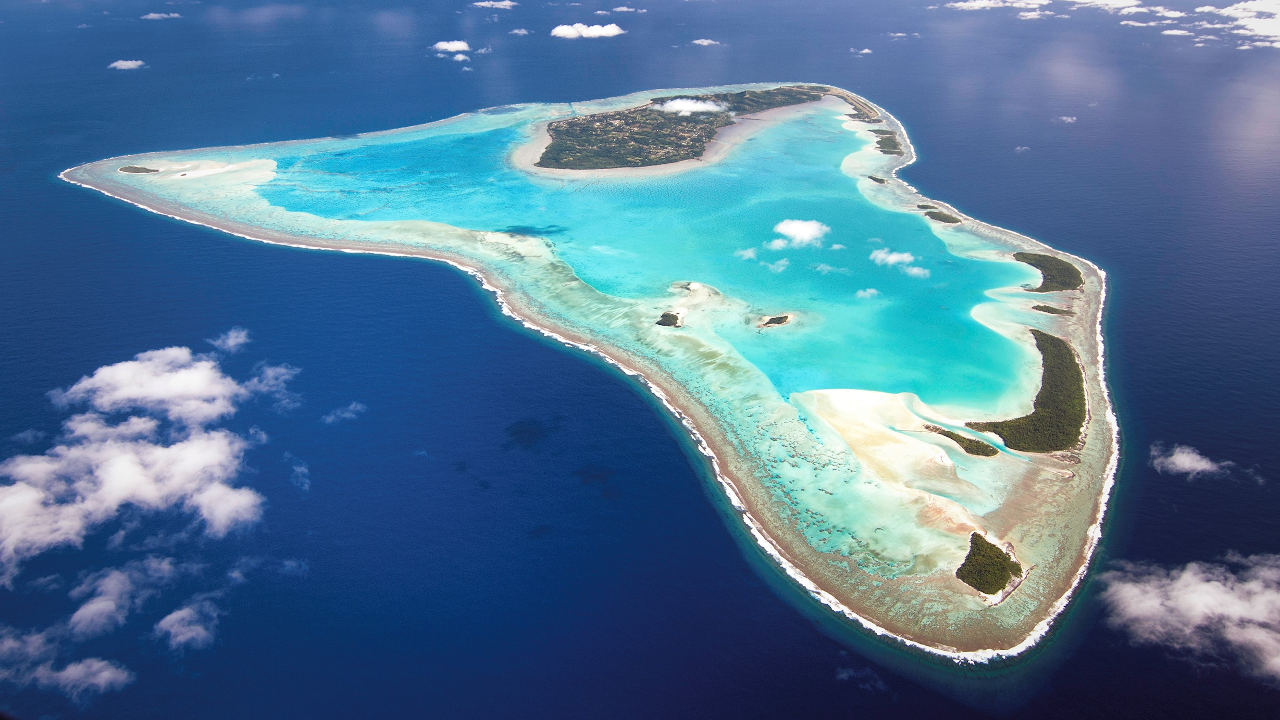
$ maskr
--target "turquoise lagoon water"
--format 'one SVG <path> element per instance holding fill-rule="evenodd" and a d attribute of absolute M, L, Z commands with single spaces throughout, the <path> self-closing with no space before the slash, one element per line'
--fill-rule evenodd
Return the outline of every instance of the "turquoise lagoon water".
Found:
<path fill-rule="evenodd" d="M 842 114 L 821 108 L 756 133 L 720 163 L 666 177 L 565 180 L 533 176 L 508 165 L 508 152 L 527 139 L 531 125 L 546 116 L 545 106 L 528 106 L 511 111 L 470 115 L 445 124 L 349 139 L 332 139 L 244 149 L 235 154 L 276 161 L 276 178 L 257 191 L 274 206 L 336 220 L 429 220 L 469 229 L 544 236 L 581 279 L 605 294 L 631 299 L 662 297 L 674 281 L 698 281 L 749 304 L 752 315 L 800 311 L 793 325 L 760 333 L 753 322 L 735 320 L 719 323 L 714 330 L 767 376 L 781 394 L 829 387 L 915 393 L 928 403 L 983 408 L 1025 385 L 1026 349 L 973 320 L 969 314 L 990 289 L 1035 281 L 1036 274 L 1021 264 L 975 260 L 952 255 L 920 214 L 878 208 L 857 192 L 857 180 L 841 172 L 841 160 L 869 141 L 844 127 Z M 766 249 L 763 244 L 779 236 L 771 229 L 783 219 L 817 220 L 831 228 L 821 247 Z M 910 276 L 899 266 L 876 265 L 869 256 L 878 248 L 912 254 L 928 278 Z M 789 266 L 779 273 L 764 265 L 784 258 Z M 757 259 L 745 261 L 734 252 L 754 248 Z M 217 152 L 209 159 L 232 160 L 230 153 Z M 858 297 L 865 289 L 875 289 L 875 297 Z"/>

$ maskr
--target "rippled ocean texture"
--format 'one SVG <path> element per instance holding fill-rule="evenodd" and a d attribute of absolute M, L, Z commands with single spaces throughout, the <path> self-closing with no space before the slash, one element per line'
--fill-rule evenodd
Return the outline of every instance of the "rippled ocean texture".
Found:
<path fill-rule="evenodd" d="M 1011 13 L 961 13 L 875 2 L 786 8 L 753 1 L 732 6 L 664 2 L 611 17 L 629 31 L 616 38 L 570 41 L 547 36 L 552 24 L 596 20 L 589 7 L 441 7 L 181 6 L 182 18 L 141 22 L 145 4 L 7 6 L 0 15 L 0 168 L 5 261 L 0 264 L 0 438 L 36 429 L 45 440 L 3 440 L 3 457 L 45 451 L 66 415 L 44 393 L 142 351 L 179 344 L 210 351 L 205 339 L 242 325 L 253 341 L 221 362 L 226 373 L 245 379 L 261 361 L 297 367 L 293 403 L 249 402 L 227 425 L 246 436 L 256 426 L 270 439 L 250 449 L 241 479 L 267 499 L 260 523 L 220 540 L 192 534 L 159 548 L 145 539 L 182 537 L 188 517 L 134 515 L 28 562 L 10 590 L 0 590 L 1 624 L 26 630 L 53 626 L 80 605 L 70 591 L 92 572 L 160 553 L 199 568 L 136 606 L 120 630 L 83 641 L 64 639 L 58 662 L 98 656 L 128 667 L 136 679 L 120 690 L 73 700 L 39 683 L 0 685 L 0 707 L 16 716 L 181 717 L 382 714 L 449 716 L 861 715 L 883 712 L 1076 716 L 1104 706 L 1118 715 L 1267 714 L 1279 696 L 1229 654 L 1212 663 L 1156 646 L 1137 646 L 1108 622 L 1095 580 L 1042 648 L 1011 666 L 960 668 L 917 657 L 847 629 L 793 590 L 724 519 L 721 498 L 678 430 L 634 384 L 594 360 L 539 339 L 503 318 L 469 278 L 432 263 L 272 248 L 157 217 L 57 181 L 59 170 L 91 159 L 144 151 L 325 136 L 412 125 L 491 105 L 604 97 L 651 88 L 794 79 L 848 87 L 887 108 L 904 123 L 922 159 L 903 175 L 926 194 L 1094 261 L 1109 272 L 1108 372 L 1124 432 L 1124 458 L 1099 567 L 1123 561 L 1178 565 L 1276 551 L 1276 481 L 1277 456 L 1269 437 L 1278 393 L 1269 378 L 1280 342 L 1269 268 L 1276 266 L 1279 99 L 1280 51 L 1193 45 L 1083 8 L 1067 20 L 1020 21 Z M 214 591 L 219 614 L 212 644 L 174 651 L 152 627 L 184 600 Z M 1147 463 L 1152 442 L 1185 443 L 1238 469 L 1209 479 L 1160 474 Z M 432 43 L 460 38 L 493 50 L 462 63 L 434 56 Z M 110 61 L 139 57 L 145 68 L 108 71 Z M 615 277 L 606 257 L 592 257 L 601 277 Z M 135 542 L 111 542 L 126 526 Z"/>

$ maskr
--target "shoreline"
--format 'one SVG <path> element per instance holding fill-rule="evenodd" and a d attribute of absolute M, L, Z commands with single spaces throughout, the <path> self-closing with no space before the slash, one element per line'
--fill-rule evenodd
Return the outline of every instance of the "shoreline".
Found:
<path fill-rule="evenodd" d="M 1088 570 L 1096 550 L 1118 460 L 1118 429 L 1105 380 L 1101 316 L 1106 294 L 1105 273 L 1090 262 L 1049 247 L 1033 239 L 974 220 L 946 204 L 930 200 L 897 177 L 897 170 L 916 161 L 906 133 L 893 117 L 864 99 L 868 106 L 878 109 L 882 123 L 875 127 L 894 127 L 905 147 L 902 156 L 884 156 L 890 183 L 884 187 L 908 192 L 911 199 L 923 199 L 948 210 L 971 226 L 996 230 L 1010 244 L 1072 258 L 1099 283 L 1093 322 L 1096 375 L 1100 381 L 1105 427 L 1111 430 L 1111 450 L 1094 520 L 1086 533 L 1083 557 L 1067 589 L 1049 607 L 1047 613 L 1024 639 L 1013 647 L 961 650 L 940 644 L 932 645 L 894 632 L 849 608 L 817 581 L 804 574 L 777 540 L 769 535 L 725 459 L 735 457 L 727 440 L 718 436 L 714 417 L 700 418 L 702 414 L 711 415 L 691 398 L 683 408 L 678 387 L 666 388 L 662 378 L 646 374 L 645 363 L 618 349 L 613 353 L 546 320 L 539 324 L 536 311 L 519 305 L 520 292 L 506 286 L 483 270 L 438 252 L 402 246 L 377 247 L 367 243 L 345 245 L 340 241 L 329 243 L 298 235 L 242 226 L 235 222 L 201 215 L 205 221 L 146 203 L 142 192 L 116 187 L 117 193 L 91 182 L 75 179 L 69 175 L 84 165 L 63 171 L 58 177 L 73 184 L 93 189 L 146 210 L 255 241 L 306 249 L 421 258 L 443 262 L 474 277 L 484 290 L 493 293 L 502 313 L 532 330 L 565 345 L 587 351 L 642 382 L 654 397 L 680 422 L 707 461 L 719 486 L 759 547 L 815 600 L 874 634 L 895 639 L 914 648 L 961 662 L 980 662 L 1016 656 L 1038 643 L 1067 605 Z M 660 174 L 669 174 L 707 165 L 703 159 L 670 164 L 687 166 Z M 577 178 L 587 178 L 604 171 L 562 170 Z M 727 141 L 718 158 L 756 129 L 751 129 L 735 140 Z M 1086 362 L 1084 348 L 1075 347 L 1078 357 Z M 795 106 L 776 109 L 797 112 Z"/>

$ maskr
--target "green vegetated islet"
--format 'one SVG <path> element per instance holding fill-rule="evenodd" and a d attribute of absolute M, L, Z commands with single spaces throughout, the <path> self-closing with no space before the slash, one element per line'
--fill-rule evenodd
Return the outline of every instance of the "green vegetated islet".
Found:
<path fill-rule="evenodd" d="M 563 169 L 599 169 L 652 166 L 699 158 L 718 130 L 734 122 L 733 114 L 746 114 L 818 100 L 828 94 L 838 94 L 832 87 L 803 85 L 728 93 L 668 96 L 654 99 L 654 103 L 685 99 L 715 102 L 726 109 L 716 112 L 696 112 L 685 115 L 659 110 L 653 105 L 568 118 L 549 123 L 548 130 L 551 140 L 537 164 L 541 167 Z"/>
<path fill-rule="evenodd" d="M 952 214 L 936 210 L 932 210 L 925 213 L 926 216 L 936 221 L 949 224 L 956 224 L 961 222 L 960 218 Z"/>
<path fill-rule="evenodd" d="M 955 573 L 957 578 L 974 588 L 986 594 L 995 594 L 1006 588 L 1013 577 L 1020 577 L 1022 573 L 1021 565 L 1002 549 L 988 541 L 978 533 L 973 532 L 970 539 L 970 548 L 965 560 Z"/>
<path fill-rule="evenodd" d="M 926 425 L 925 429 L 954 441 L 958 445 L 969 455 L 990 457 L 998 454 L 998 449 L 986 443 L 934 425 Z"/>
<path fill-rule="evenodd" d="M 969 422 L 965 425 L 974 430 L 997 433 L 1009 449 L 1027 452 L 1052 452 L 1070 449 L 1079 443 L 1087 412 L 1083 373 L 1069 344 L 1062 339 L 1032 328 L 1032 334 L 1042 358 L 1042 383 L 1034 402 L 1033 413 L 1022 417 L 995 422 Z"/>
<path fill-rule="evenodd" d="M 1039 287 L 1030 290 L 1034 292 L 1049 292 L 1065 290 L 1073 290 L 1082 287 L 1084 281 L 1079 269 L 1071 263 L 1056 257 L 1042 254 L 1023 252 L 1014 253 L 1014 259 L 1036 268 L 1042 274 L 1042 281 Z"/>
<path fill-rule="evenodd" d="M 1074 313 L 1070 310 L 1055 307 L 1047 305 L 1036 305 L 1031 308 L 1033 309 L 1047 314 L 1062 315 L 1073 315 Z"/>

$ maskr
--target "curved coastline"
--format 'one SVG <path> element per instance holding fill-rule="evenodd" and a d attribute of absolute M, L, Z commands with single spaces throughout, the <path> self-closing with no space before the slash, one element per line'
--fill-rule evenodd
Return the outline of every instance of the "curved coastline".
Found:
<path fill-rule="evenodd" d="M 944 203 L 930 200 L 897 176 L 897 171 L 917 159 L 904 128 L 884 110 L 867 102 L 879 112 L 885 127 L 895 127 L 903 143 L 902 156 L 886 157 L 884 173 L 890 182 L 875 187 L 898 196 L 897 200 L 926 201 L 950 212 L 972 227 L 985 229 L 1011 247 L 1047 251 L 1082 264 L 1097 284 L 1097 301 L 1090 304 L 1093 334 L 1090 358 L 1077 346 L 1082 360 L 1095 360 L 1091 369 L 1103 393 L 1098 408 L 1090 403 L 1091 419 L 1110 432 L 1109 448 L 1102 491 L 1095 504 L 1094 523 L 1089 527 L 1078 567 L 1065 591 L 1060 594 L 1032 630 L 1013 646 L 961 650 L 894 631 L 855 611 L 815 579 L 806 575 L 778 541 L 770 535 L 735 476 L 733 444 L 720 431 L 714 417 L 693 398 L 681 392 L 678 384 L 645 361 L 624 351 L 602 347 L 538 314 L 536 303 L 525 302 L 519 289 L 504 286 L 498 275 L 439 252 L 389 244 L 378 248 L 367 242 L 345 244 L 258 228 L 222 218 L 167 208 L 125 185 L 91 181 L 73 168 L 59 174 L 63 180 L 96 190 L 155 213 L 223 231 L 246 239 L 301 248 L 425 258 L 446 263 L 475 277 L 483 289 L 493 293 L 502 312 L 529 328 L 563 344 L 593 353 L 641 382 L 679 420 L 706 459 L 718 484 L 761 549 L 816 600 L 875 634 L 893 638 L 913 648 L 961 661 L 978 662 L 1015 656 L 1035 645 L 1047 632 L 1084 577 L 1101 534 L 1101 527 L 1118 460 L 1118 427 L 1113 414 L 1104 375 L 1101 312 L 1105 298 L 1105 274 L 1090 262 L 1047 247 L 1028 237 L 979 222 Z M 592 104 L 620 104 L 662 91 L 650 91 Z M 583 179 L 604 171 L 564 171 Z M 726 138 L 722 152 L 727 152 L 739 139 Z M 693 161 L 689 168 L 705 166 L 703 161 Z"/>

